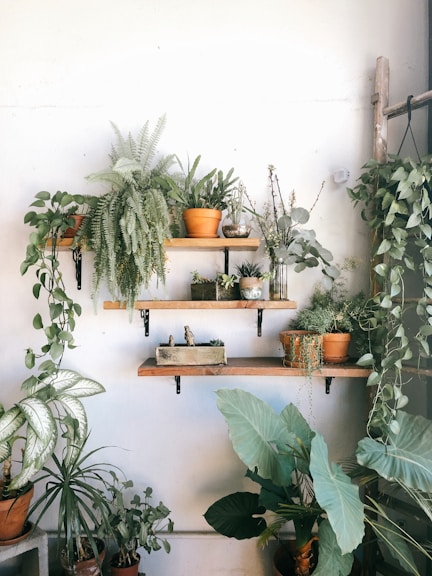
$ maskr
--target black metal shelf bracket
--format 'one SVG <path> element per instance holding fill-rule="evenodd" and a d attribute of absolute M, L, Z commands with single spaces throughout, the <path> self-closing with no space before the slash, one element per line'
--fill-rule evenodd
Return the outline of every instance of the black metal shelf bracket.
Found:
<path fill-rule="evenodd" d="M 77 289 L 81 291 L 82 271 L 82 254 L 80 246 L 79 246 L 72 248 L 72 252 L 73 260 L 75 264 L 75 275 L 77 283 Z"/>
<path fill-rule="evenodd" d="M 150 313 L 149 309 L 143 309 L 145 310 L 140 310 L 140 314 L 142 319 L 143 319 L 144 323 L 145 336 L 148 337 L 149 335 L 149 329 Z"/>
<path fill-rule="evenodd" d="M 229 248 L 225 247 L 224 250 L 224 272 L 227 276 L 229 273 Z"/>
<path fill-rule="evenodd" d="M 178 396 L 181 392 L 181 379 L 180 375 L 175 375 L 176 389 L 176 394 L 178 394 Z"/>
<path fill-rule="evenodd" d="M 258 337 L 261 337 L 262 335 L 262 327 L 263 313 L 263 309 L 261 308 L 260 307 L 257 311 L 258 315 L 257 320 L 257 324 L 258 328 L 257 329 L 257 333 Z"/>
<path fill-rule="evenodd" d="M 326 394 L 330 394 L 330 389 L 334 376 L 326 376 L 325 379 L 325 392 Z"/>

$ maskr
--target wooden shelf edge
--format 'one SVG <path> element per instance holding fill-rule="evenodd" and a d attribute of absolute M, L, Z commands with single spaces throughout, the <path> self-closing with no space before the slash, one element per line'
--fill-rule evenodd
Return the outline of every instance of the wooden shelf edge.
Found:
<path fill-rule="evenodd" d="M 157 309 L 251 309 L 297 309 L 297 302 L 289 300 L 284 301 L 262 300 L 228 300 L 224 301 L 206 300 L 156 300 L 146 301 L 142 300 L 136 302 L 134 307 L 136 310 Z M 127 306 L 123 303 L 118 301 L 103 301 L 103 308 L 107 310 L 125 310 Z"/>
<path fill-rule="evenodd" d="M 288 368 L 283 366 L 283 361 L 281 357 L 250 357 L 228 358 L 227 365 L 173 366 L 158 366 L 154 357 L 144 361 L 138 368 L 138 376 L 211 376 L 234 375 L 259 376 L 307 376 L 306 370 L 299 368 Z M 371 370 L 356 366 L 354 363 L 323 365 L 312 372 L 312 377 L 330 377 L 367 378 Z"/>
<path fill-rule="evenodd" d="M 221 250 L 227 248 L 231 250 L 257 250 L 260 245 L 260 238 L 239 238 L 235 239 L 231 238 L 173 238 L 165 240 L 164 244 L 167 249 L 175 248 L 197 250 L 197 249 L 212 250 Z"/>

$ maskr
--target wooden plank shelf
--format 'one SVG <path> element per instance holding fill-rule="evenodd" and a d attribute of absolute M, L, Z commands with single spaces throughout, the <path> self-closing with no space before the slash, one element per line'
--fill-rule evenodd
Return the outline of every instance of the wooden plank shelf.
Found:
<path fill-rule="evenodd" d="M 164 246 L 169 249 L 176 248 L 184 250 L 201 250 L 223 250 L 227 249 L 231 250 L 248 251 L 252 251 L 257 250 L 260 245 L 260 238 L 179 238 L 165 239 Z"/>
<path fill-rule="evenodd" d="M 138 376 L 174 376 L 177 384 L 177 393 L 180 393 L 180 376 L 237 376 L 241 375 L 252 376 L 284 376 L 288 377 L 307 376 L 306 370 L 299 368 L 284 367 L 282 357 L 244 357 L 228 358 L 227 364 L 221 365 L 175 366 L 158 366 L 154 357 L 145 360 L 138 368 Z M 330 386 L 334 377 L 361 378 L 367 378 L 371 370 L 360 367 L 353 363 L 343 364 L 324 364 L 312 372 L 312 377 L 324 377 L 326 382 L 326 394 L 330 393 Z"/>

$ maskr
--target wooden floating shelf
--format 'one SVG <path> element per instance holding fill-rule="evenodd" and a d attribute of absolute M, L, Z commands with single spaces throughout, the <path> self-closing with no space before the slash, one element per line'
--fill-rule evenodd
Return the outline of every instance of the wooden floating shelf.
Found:
<path fill-rule="evenodd" d="M 207 300 L 141 300 L 135 302 L 134 308 L 138 310 L 162 309 L 252 309 L 256 310 L 263 309 L 297 309 L 297 302 L 289 300 L 272 301 L 274 300 L 227 300 L 223 301 Z M 122 310 L 126 309 L 126 305 L 118 301 L 103 301 L 103 308 L 109 310 Z"/>
<path fill-rule="evenodd" d="M 178 395 L 180 391 L 180 376 L 237 376 L 241 375 L 250 376 L 280 376 L 291 377 L 300 376 L 307 377 L 307 372 L 300 368 L 290 368 L 283 366 L 282 357 L 246 357 L 228 358 L 226 365 L 172 366 L 160 366 L 156 364 L 156 359 L 152 357 L 144 361 L 138 368 L 138 376 L 175 376 Z M 324 377 L 326 385 L 326 394 L 329 394 L 332 381 L 334 377 L 361 378 L 368 378 L 370 370 L 358 366 L 353 363 L 343 364 L 325 364 L 312 371 L 311 377 Z"/>
<path fill-rule="evenodd" d="M 233 250 L 248 250 L 250 251 L 257 250 L 260 245 L 260 238 L 239 238 L 235 239 L 229 238 L 173 238 L 164 241 L 165 248 L 172 248 L 198 250 L 196 249 L 213 250 L 222 250 L 226 249 Z"/>

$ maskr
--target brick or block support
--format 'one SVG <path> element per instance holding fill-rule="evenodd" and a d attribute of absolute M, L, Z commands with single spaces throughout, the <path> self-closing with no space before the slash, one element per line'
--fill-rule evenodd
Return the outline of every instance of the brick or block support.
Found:
<path fill-rule="evenodd" d="M 36 527 L 27 538 L 16 544 L 5 546 L 0 546 L 0 574 L 1 572 L 1 563 L 16 557 L 23 555 L 22 576 L 49 576 L 48 563 L 48 536 L 46 532 Z"/>

